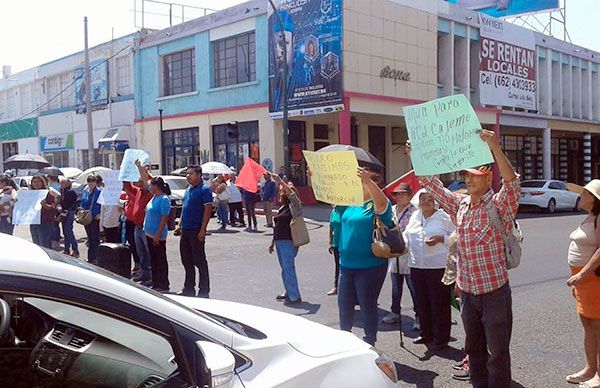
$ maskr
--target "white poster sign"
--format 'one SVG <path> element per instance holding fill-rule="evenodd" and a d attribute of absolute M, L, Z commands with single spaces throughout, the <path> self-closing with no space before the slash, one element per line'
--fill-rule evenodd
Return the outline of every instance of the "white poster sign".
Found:
<path fill-rule="evenodd" d="M 41 202 L 48 196 L 48 190 L 20 190 L 17 194 L 17 201 L 13 209 L 12 223 L 15 225 L 39 225 L 41 222 L 41 211 L 42 207 Z"/>
<path fill-rule="evenodd" d="M 123 182 L 118 180 L 120 171 L 118 170 L 111 170 L 103 173 L 104 186 L 102 189 L 97 202 L 101 205 L 120 205 L 120 198 L 123 186 Z"/>
<path fill-rule="evenodd" d="M 535 37 L 533 31 L 517 27 L 511 23 L 490 17 L 480 13 L 479 17 L 480 27 L 480 78 L 479 83 L 481 105 L 506 106 L 532 110 L 537 110 L 536 57 Z"/>

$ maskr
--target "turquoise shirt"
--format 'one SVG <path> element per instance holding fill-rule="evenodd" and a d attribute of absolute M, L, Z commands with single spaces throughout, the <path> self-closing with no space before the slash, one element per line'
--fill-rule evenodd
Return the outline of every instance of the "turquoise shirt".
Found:
<path fill-rule="evenodd" d="M 342 217 L 341 219 L 344 209 L 337 206 L 332 209 L 329 224 L 330 222 L 330 227 L 332 231 L 332 242 L 331 246 L 335 248 L 339 248 L 340 232 Z"/>
<path fill-rule="evenodd" d="M 373 254 L 371 249 L 374 219 L 374 205 L 372 200 L 366 202 L 361 206 L 346 207 L 342 217 L 341 229 L 339 245 L 340 257 L 340 265 L 345 268 L 352 269 L 366 269 L 388 264 L 388 260 L 378 258 Z M 386 226 L 393 227 L 392 214 L 392 207 L 389 199 L 387 207 L 383 214 L 378 215 L 380 219 Z"/>
<path fill-rule="evenodd" d="M 158 231 L 161 221 L 161 217 L 170 215 L 171 202 L 168 196 L 164 194 L 157 196 L 153 196 L 152 200 L 146 205 L 146 213 L 144 227 L 145 234 L 153 238 Z M 161 240 L 166 240 L 168 233 L 168 228 L 166 224 L 161 233 Z"/>

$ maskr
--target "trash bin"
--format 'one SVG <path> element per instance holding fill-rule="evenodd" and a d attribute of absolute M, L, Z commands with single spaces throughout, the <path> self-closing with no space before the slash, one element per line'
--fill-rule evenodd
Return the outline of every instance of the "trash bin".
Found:
<path fill-rule="evenodd" d="M 97 265 L 112 272 L 127 278 L 130 278 L 131 274 L 131 253 L 129 247 L 121 244 L 113 243 L 101 243 L 97 250 Z"/>

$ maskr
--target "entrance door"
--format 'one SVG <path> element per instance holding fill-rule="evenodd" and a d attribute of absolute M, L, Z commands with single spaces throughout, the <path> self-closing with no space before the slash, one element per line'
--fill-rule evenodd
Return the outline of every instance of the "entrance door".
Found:
<path fill-rule="evenodd" d="M 306 149 L 306 126 L 304 121 L 288 121 L 289 135 L 288 141 L 289 147 L 289 159 L 290 171 L 287 172 L 292 183 L 297 186 L 306 186 L 307 182 L 306 171 L 307 169 L 302 150 Z"/>
<path fill-rule="evenodd" d="M 381 126 L 368 126 L 368 151 L 371 153 L 385 166 L 387 165 L 386 160 L 386 150 L 385 131 L 385 127 Z M 386 176 L 386 172 L 385 167 L 382 173 L 382 178 L 385 182 Z"/>

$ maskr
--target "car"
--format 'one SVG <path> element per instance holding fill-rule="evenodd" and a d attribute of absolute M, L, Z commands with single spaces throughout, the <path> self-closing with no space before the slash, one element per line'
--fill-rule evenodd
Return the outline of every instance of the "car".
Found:
<path fill-rule="evenodd" d="M 519 205 L 523 207 L 535 207 L 544 210 L 549 213 L 553 213 L 557 210 L 566 210 L 579 211 L 580 199 L 579 194 L 567 190 L 564 182 L 556 180 L 526 180 L 521 183 L 521 196 Z"/>
<path fill-rule="evenodd" d="M 394 363 L 389 357 L 350 333 L 334 329 L 294 315 L 244 304 L 186 296 L 163 295 L 103 269 L 15 237 L 1 234 L 0 240 L 0 291 L 0 368 L 3 383 L 13 382 L 20 386 L 141 387 L 217 387 L 222 388 L 309 387 L 397 387 L 397 374 Z"/>
<path fill-rule="evenodd" d="M 169 228 L 170 230 L 174 229 L 175 219 L 181 217 L 181 213 L 184 195 L 186 190 L 189 185 L 186 178 L 181 176 L 171 175 L 159 175 L 156 177 L 161 177 L 169 186 L 171 190 L 171 194 L 169 197 L 171 201 L 171 211 L 169 223 Z"/>
<path fill-rule="evenodd" d="M 16 185 L 21 189 L 29 189 L 29 186 L 33 177 L 34 176 L 19 176 L 12 178 Z"/>

